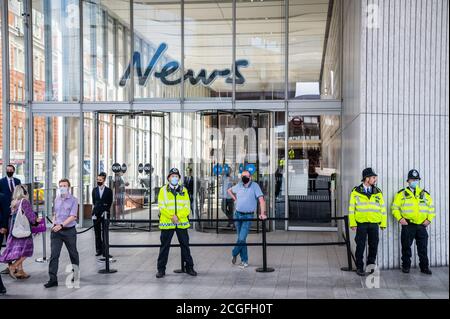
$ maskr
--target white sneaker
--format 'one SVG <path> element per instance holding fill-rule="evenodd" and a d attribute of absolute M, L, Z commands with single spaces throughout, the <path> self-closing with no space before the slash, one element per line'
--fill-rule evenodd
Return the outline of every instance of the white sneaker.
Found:
<path fill-rule="evenodd" d="M 240 268 L 244 269 L 248 267 L 249 265 L 249 264 L 245 262 L 241 262 L 239 266 Z"/>

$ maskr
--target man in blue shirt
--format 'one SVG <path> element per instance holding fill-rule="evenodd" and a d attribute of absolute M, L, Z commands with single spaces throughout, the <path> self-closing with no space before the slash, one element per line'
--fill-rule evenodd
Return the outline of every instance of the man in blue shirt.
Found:
<path fill-rule="evenodd" d="M 251 181 L 251 174 L 247 171 L 243 171 L 241 177 L 241 182 L 231 188 L 228 189 L 228 194 L 232 197 L 235 202 L 236 210 L 235 214 L 237 235 L 237 244 L 241 244 L 236 246 L 235 246 L 232 252 L 232 263 L 236 264 L 237 255 L 240 255 L 241 261 L 240 267 L 244 268 L 248 267 L 248 256 L 247 245 L 241 245 L 246 243 L 246 239 L 252 222 L 248 220 L 253 218 L 253 215 L 257 208 L 258 200 L 260 204 L 260 213 L 259 218 L 263 220 L 267 218 L 265 211 L 266 211 L 264 196 L 258 184 Z"/>

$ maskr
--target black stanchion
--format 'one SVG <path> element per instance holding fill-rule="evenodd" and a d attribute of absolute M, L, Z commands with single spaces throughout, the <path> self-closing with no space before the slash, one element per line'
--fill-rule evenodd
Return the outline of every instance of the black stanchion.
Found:
<path fill-rule="evenodd" d="M 263 263 L 263 267 L 259 268 L 256 269 L 257 272 L 273 272 L 274 270 L 274 268 L 267 267 L 267 249 L 266 230 L 267 232 L 266 225 L 266 219 L 265 219 L 263 220 L 262 221 L 262 247 Z"/>
<path fill-rule="evenodd" d="M 174 270 L 174 273 L 185 273 L 186 271 L 185 264 L 183 260 L 182 256 L 180 257 L 181 259 L 181 268 L 179 269 Z"/>
<path fill-rule="evenodd" d="M 346 267 L 342 267 L 341 270 L 344 271 L 353 271 L 352 263 L 352 259 L 350 241 L 350 237 L 349 226 L 348 215 L 346 215 L 345 217 L 344 215 L 345 233 L 345 240 L 347 252 L 347 258 L 348 266 Z"/>
<path fill-rule="evenodd" d="M 99 273 L 104 274 L 115 273 L 118 271 L 115 269 L 110 269 L 109 240 L 109 220 L 108 216 L 104 216 L 103 221 L 103 236 L 105 264 L 105 269 L 102 269 L 98 271 Z"/>

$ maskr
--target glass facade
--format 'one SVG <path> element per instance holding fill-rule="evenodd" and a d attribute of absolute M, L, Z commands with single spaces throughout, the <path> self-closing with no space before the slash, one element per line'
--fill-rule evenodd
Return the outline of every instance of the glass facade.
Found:
<path fill-rule="evenodd" d="M 117 217 L 157 215 L 155 194 L 166 181 L 166 173 L 170 167 L 178 167 L 184 175 L 193 175 L 193 211 L 199 217 L 226 217 L 224 183 L 227 178 L 237 181 L 243 168 L 254 167 L 254 176 L 266 195 L 270 214 L 282 217 L 297 209 L 295 195 L 286 190 L 291 188 L 290 167 L 298 161 L 308 161 L 324 180 L 329 192 L 331 177 L 339 164 L 338 146 L 340 119 L 340 9 L 341 1 L 333 1 L 334 11 L 328 1 L 283 0 L 265 1 L 155 1 L 94 0 L 86 1 L 70 0 L 9 0 L 2 4 L 0 39 L 0 48 L 8 48 L 9 59 L 1 58 L 1 88 L 9 88 L 9 95 L 2 94 L 1 122 L 0 167 L 4 169 L 4 160 L 17 166 L 17 176 L 27 182 L 35 181 L 36 201 L 48 213 L 58 180 L 64 176 L 70 179 L 73 193 L 81 199 L 80 212 L 88 220 L 91 207 L 91 193 L 97 172 L 106 171 L 110 185 L 125 193 L 123 204 L 115 209 Z M 113 163 L 125 164 L 127 170 L 116 179 L 112 171 Z M 306 127 L 304 132 L 290 128 L 298 117 Z M 298 226 L 288 223 L 277 223 L 277 227 Z M 301 175 L 302 181 L 312 179 L 311 174 Z M 305 100 L 316 100 L 317 104 L 304 104 Z M 27 59 L 26 52 L 32 52 L 32 59 Z M 26 83 L 30 71 L 33 80 Z M 329 113 L 321 114 L 321 106 Z M 288 156 L 293 149 L 294 159 Z"/>

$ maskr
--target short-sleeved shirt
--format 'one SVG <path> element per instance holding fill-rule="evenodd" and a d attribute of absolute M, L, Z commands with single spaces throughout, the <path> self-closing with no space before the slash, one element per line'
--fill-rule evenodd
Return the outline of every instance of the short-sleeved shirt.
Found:
<path fill-rule="evenodd" d="M 78 201 L 75 197 L 68 193 L 67 197 L 63 198 L 59 195 L 55 200 L 54 210 L 55 214 L 55 225 L 62 224 L 69 216 L 73 216 L 77 217 L 78 209 Z M 74 221 L 64 226 L 69 227 L 75 226 L 77 222 Z"/>
<path fill-rule="evenodd" d="M 233 185 L 232 181 L 230 177 L 225 177 L 223 183 L 223 198 L 228 199 L 232 199 L 231 195 L 229 195 L 228 190 L 228 189 L 232 187 Z"/>
<path fill-rule="evenodd" d="M 261 190 L 260 186 L 256 182 L 252 182 L 246 187 L 241 181 L 239 183 L 232 187 L 232 192 L 236 194 L 237 201 L 236 202 L 236 211 L 241 212 L 247 213 L 256 211 L 257 206 L 258 198 L 264 195 Z"/>

